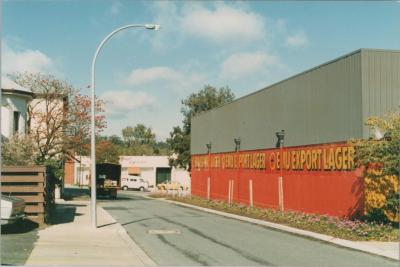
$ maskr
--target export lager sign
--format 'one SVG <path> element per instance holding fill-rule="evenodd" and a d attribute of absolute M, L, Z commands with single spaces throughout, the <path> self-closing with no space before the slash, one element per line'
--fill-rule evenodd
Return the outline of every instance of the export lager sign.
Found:
<path fill-rule="evenodd" d="M 192 165 L 195 170 L 207 169 L 238 169 L 265 170 L 279 170 L 283 167 L 283 170 L 300 171 L 346 171 L 354 169 L 354 147 L 347 145 L 342 144 L 338 145 L 328 145 L 301 147 L 288 147 L 281 150 L 279 149 L 234 152 L 205 155 L 194 155 L 192 158 Z"/>

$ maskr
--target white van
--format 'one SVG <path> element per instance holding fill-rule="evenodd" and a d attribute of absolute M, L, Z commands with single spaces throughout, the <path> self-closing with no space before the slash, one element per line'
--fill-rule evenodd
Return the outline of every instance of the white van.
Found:
<path fill-rule="evenodd" d="M 124 190 L 133 189 L 143 191 L 147 191 L 148 189 L 148 182 L 139 176 L 130 176 L 128 177 L 122 177 L 121 180 L 121 188 Z"/>

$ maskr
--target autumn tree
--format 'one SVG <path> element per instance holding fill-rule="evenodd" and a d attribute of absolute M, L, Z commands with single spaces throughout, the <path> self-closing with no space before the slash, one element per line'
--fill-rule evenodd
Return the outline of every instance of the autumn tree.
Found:
<path fill-rule="evenodd" d="M 109 141 L 107 140 L 102 140 L 96 143 L 96 162 L 99 163 L 113 163 L 118 164 L 119 162 L 119 154 L 117 149 L 116 146 Z"/>
<path fill-rule="evenodd" d="M 361 165 L 366 166 L 376 163 L 384 163 L 382 166 L 383 175 L 398 175 L 400 168 L 400 111 L 393 112 L 381 117 L 374 116 L 369 118 L 365 124 L 370 128 L 373 135 L 371 138 L 353 141 L 356 148 L 356 159 Z"/>
<path fill-rule="evenodd" d="M 171 152 L 175 154 L 175 156 L 169 159 L 171 166 L 176 166 L 190 170 L 190 145 L 191 123 L 191 119 L 196 115 L 202 112 L 215 108 L 233 101 L 235 97 L 234 94 L 229 87 L 224 87 L 217 89 L 209 85 L 207 85 L 198 92 L 190 95 L 181 102 L 183 106 L 180 112 L 184 115 L 182 128 L 178 126 L 174 127 L 167 141 L 171 149 Z"/>
<path fill-rule="evenodd" d="M 91 101 L 89 97 L 80 93 L 80 91 L 68 83 L 58 79 L 51 75 L 41 74 L 19 73 L 12 77 L 15 82 L 24 87 L 31 89 L 35 96 L 28 108 L 28 114 L 29 134 L 38 150 L 38 157 L 36 161 L 39 165 L 49 160 L 62 158 L 67 153 L 74 151 L 79 151 L 82 147 L 82 143 L 86 142 L 90 133 L 90 105 Z M 97 98 L 96 103 L 96 129 L 97 133 L 101 132 L 106 126 L 103 110 L 104 102 Z"/>
<path fill-rule="evenodd" d="M 396 111 L 380 117 L 375 116 L 371 117 L 367 120 L 366 124 L 370 129 L 373 134 L 370 138 L 366 139 L 354 140 L 352 142 L 355 147 L 355 157 L 356 161 L 360 167 L 364 167 L 366 176 L 365 180 L 367 188 L 375 186 L 374 190 L 380 195 L 380 198 L 385 200 L 384 204 L 379 208 L 375 208 L 369 211 L 368 215 L 372 220 L 381 221 L 387 220 L 388 211 L 392 214 L 399 214 L 399 188 L 398 190 L 400 171 L 400 111 Z"/>

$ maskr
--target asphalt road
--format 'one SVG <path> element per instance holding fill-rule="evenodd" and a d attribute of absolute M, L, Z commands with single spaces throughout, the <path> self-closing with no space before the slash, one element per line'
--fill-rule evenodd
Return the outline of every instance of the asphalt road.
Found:
<path fill-rule="evenodd" d="M 3 225 L 1 228 L 1 265 L 24 265 L 34 247 L 34 243 L 38 238 L 37 234 L 38 230 L 37 229 L 38 225 L 28 220 L 22 220 L 10 225 Z"/>
<path fill-rule="evenodd" d="M 364 266 L 397 266 L 397 262 L 377 256 L 335 246 L 322 242 L 274 230 L 261 226 L 195 210 L 155 200 L 144 198 L 137 192 L 119 192 L 119 198 L 114 201 L 105 201 L 100 203 L 127 231 L 132 238 L 158 265 L 183 265 L 187 266 L 200 265 L 210 266 L 215 265 L 246 266 L 264 265 L 271 266 Z"/>

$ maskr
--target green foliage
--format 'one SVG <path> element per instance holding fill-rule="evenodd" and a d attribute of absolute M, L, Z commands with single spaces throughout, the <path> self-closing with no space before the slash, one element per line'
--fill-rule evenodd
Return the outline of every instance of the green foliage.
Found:
<path fill-rule="evenodd" d="M 389 220 L 387 216 L 382 208 L 371 208 L 365 216 L 365 220 L 370 222 L 383 223 L 389 223 Z"/>
<path fill-rule="evenodd" d="M 123 140 L 118 136 L 116 135 L 112 135 L 108 137 L 107 140 L 109 140 L 113 145 L 120 146 L 124 144 Z"/>
<path fill-rule="evenodd" d="M 39 156 L 38 150 L 34 141 L 29 136 L 25 135 L 15 135 L 8 139 L 2 138 L 2 149 L 1 153 L 2 157 L 2 164 L 12 166 L 24 166 L 35 165 L 37 160 Z"/>
<path fill-rule="evenodd" d="M 111 145 L 113 147 L 112 152 L 114 155 L 116 150 L 118 155 L 118 156 L 122 156 L 163 155 L 169 155 L 169 148 L 167 143 L 161 141 L 157 142 L 155 133 L 153 133 L 151 128 L 146 126 L 142 124 L 138 124 L 133 127 L 129 126 L 125 127 L 122 131 L 123 139 L 116 135 L 108 136 L 101 136 L 97 137 L 97 143 L 102 142 L 107 142 L 107 149 L 111 149 Z M 87 151 L 86 155 L 89 155 L 89 151 Z M 104 158 L 110 160 L 112 159 Z"/>
<path fill-rule="evenodd" d="M 400 173 L 400 111 L 396 111 L 385 115 L 381 117 L 371 117 L 367 120 L 366 124 L 370 129 L 373 134 L 369 139 L 355 140 L 353 143 L 355 147 L 355 159 L 359 166 L 364 166 L 366 170 L 366 175 L 374 179 L 384 179 L 385 176 L 396 176 L 398 185 Z M 399 194 L 397 188 L 391 188 L 386 196 L 384 207 L 368 210 L 367 215 L 367 219 L 371 221 L 382 222 L 386 222 L 389 220 L 385 211 L 389 211 L 395 214 L 399 214 Z"/>
<path fill-rule="evenodd" d="M 156 140 L 155 139 L 155 135 L 150 127 L 147 127 L 143 124 L 138 124 L 134 127 L 130 127 L 132 126 L 125 127 L 122 131 L 123 138 L 126 145 L 129 147 L 135 144 L 155 144 Z"/>
<path fill-rule="evenodd" d="M 191 118 L 196 115 L 204 111 L 210 110 L 217 107 L 224 105 L 234 100 L 235 96 L 229 87 L 224 87 L 217 89 L 207 84 L 203 89 L 196 93 L 193 93 L 186 98 L 182 102 L 183 106 L 181 111 L 184 116 L 183 123 L 183 130 L 186 134 L 190 134 L 191 128 Z"/>
<path fill-rule="evenodd" d="M 398 214 L 399 212 L 399 208 L 400 204 L 399 202 L 400 196 L 399 192 L 391 192 L 391 193 L 388 197 L 386 202 L 385 205 L 384 209 L 390 211 L 394 214 Z"/>
<path fill-rule="evenodd" d="M 376 133 L 380 132 L 383 136 L 380 140 L 376 140 L 375 135 L 366 140 L 356 140 L 353 142 L 356 149 L 355 158 L 358 163 L 363 166 L 368 167 L 377 163 L 384 163 L 381 168 L 382 172 L 378 176 L 391 175 L 399 175 L 400 165 L 400 111 L 394 112 L 381 117 L 370 117 L 365 124 L 370 128 L 372 133 Z"/>
<path fill-rule="evenodd" d="M 118 164 L 119 162 L 119 154 L 117 149 L 115 145 L 108 141 L 101 141 L 96 144 L 96 162 L 99 163 L 114 163 Z"/>
<path fill-rule="evenodd" d="M 176 126 L 170 134 L 170 138 L 167 139 L 167 142 L 173 150 L 174 156 L 169 158 L 169 166 L 178 166 L 187 169 L 191 170 L 190 149 L 190 134 L 185 134 L 181 127 Z"/>
<path fill-rule="evenodd" d="M 42 164 L 47 167 L 47 173 L 53 179 L 54 184 L 56 184 L 60 186 L 62 183 L 62 179 L 64 176 L 64 165 L 62 160 L 61 160 L 49 159 L 51 160 L 47 160 Z"/>
<path fill-rule="evenodd" d="M 15 135 L 8 139 L 3 138 L 2 151 L 2 164 L 8 166 L 30 166 L 39 165 L 46 166 L 50 176 L 55 184 L 61 184 L 62 178 L 64 175 L 63 160 L 49 159 L 42 161 L 39 153 L 35 143 L 29 135 Z"/>
<path fill-rule="evenodd" d="M 229 87 L 224 87 L 217 89 L 207 84 L 203 89 L 196 93 L 190 95 L 182 101 L 183 106 L 181 110 L 184 117 L 182 128 L 178 126 L 174 127 L 170 133 L 170 137 L 166 140 L 175 156 L 170 158 L 170 166 L 176 166 L 191 170 L 190 151 L 191 118 L 200 113 L 226 104 L 234 100 L 235 96 Z"/>

